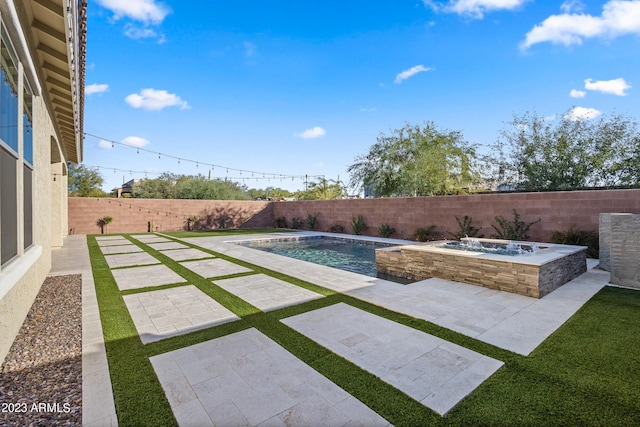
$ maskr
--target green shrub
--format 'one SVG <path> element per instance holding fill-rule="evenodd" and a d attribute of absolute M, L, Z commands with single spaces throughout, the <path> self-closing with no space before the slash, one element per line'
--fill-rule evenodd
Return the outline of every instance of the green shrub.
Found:
<path fill-rule="evenodd" d="M 338 224 L 331 225 L 328 231 L 332 233 L 342 233 L 344 232 L 344 228 L 342 225 Z"/>
<path fill-rule="evenodd" d="M 317 228 L 318 220 L 317 221 L 318 214 L 313 215 L 309 213 L 307 215 L 306 222 L 307 228 L 310 230 L 314 230 Z"/>
<path fill-rule="evenodd" d="M 595 231 L 579 230 L 573 224 L 570 228 L 564 231 L 552 231 L 550 239 L 551 243 L 574 245 L 587 246 L 587 257 L 596 259 L 599 258 L 599 236 Z"/>
<path fill-rule="evenodd" d="M 301 229 L 304 223 L 303 219 L 298 217 L 293 217 L 291 220 L 291 228 L 294 229 Z"/>
<path fill-rule="evenodd" d="M 430 226 L 418 228 L 414 231 L 414 237 L 416 241 L 424 242 L 429 241 L 434 239 L 435 235 L 435 231 L 436 225 L 432 225 Z"/>
<path fill-rule="evenodd" d="M 362 215 L 358 215 L 358 217 L 352 217 L 351 225 L 353 230 L 354 234 L 359 235 L 361 235 L 368 227 Z"/>
<path fill-rule="evenodd" d="M 279 217 L 275 219 L 274 224 L 273 224 L 275 228 L 287 228 L 288 226 L 286 218 L 283 216 L 284 217 Z"/>
<path fill-rule="evenodd" d="M 378 227 L 378 231 L 381 237 L 389 238 L 394 234 L 396 230 L 388 224 L 387 223 L 383 223 Z"/>
<path fill-rule="evenodd" d="M 541 221 L 541 219 L 528 223 L 526 223 L 520 220 L 520 216 L 517 211 L 513 209 L 514 218 L 511 222 L 507 220 L 502 216 L 496 216 L 495 219 L 496 223 L 492 225 L 496 233 L 490 237 L 506 240 L 515 240 L 522 241 L 528 239 L 529 235 L 528 234 L 529 229 L 535 224 Z"/>
<path fill-rule="evenodd" d="M 461 221 L 456 215 L 455 219 L 459 227 L 459 231 L 455 233 L 448 231 L 446 232 L 455 239 L 459 240 L 465 237 L 483 237 L 483 235 L 477 235 L 480 229 L 472 226 L 472 218 L 466 214 Z"/>

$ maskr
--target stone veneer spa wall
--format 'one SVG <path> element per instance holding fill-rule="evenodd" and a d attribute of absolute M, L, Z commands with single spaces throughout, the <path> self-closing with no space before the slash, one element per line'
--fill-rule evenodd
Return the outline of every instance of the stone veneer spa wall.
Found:
<path fill-rule="evenodd" d="M 464 251 L 437 247 L 441 242 L 431 242 L 426 244 L 376 249 L 376 265 L 379 272 L 414 280 L 421 280 L 434 277 L 476 285 L 537 298 L 541 298 L 569 281 L 586 272 L 586 247 L 569 245 L 540 244 L 541 249 L 535 253 L 514 256 Z"/>

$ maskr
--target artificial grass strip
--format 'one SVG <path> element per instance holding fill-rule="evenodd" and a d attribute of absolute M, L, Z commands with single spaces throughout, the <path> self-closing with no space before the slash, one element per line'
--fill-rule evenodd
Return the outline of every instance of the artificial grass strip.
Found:
<path fill-rule="evenodd" d="M 104 257 L 93 236 L 86 236 L 92 267 L 110 374 L 119 425 L 144 426 L 173 426 L 177 424 L 165 395 L 152 367 L 121 295 Z"/>

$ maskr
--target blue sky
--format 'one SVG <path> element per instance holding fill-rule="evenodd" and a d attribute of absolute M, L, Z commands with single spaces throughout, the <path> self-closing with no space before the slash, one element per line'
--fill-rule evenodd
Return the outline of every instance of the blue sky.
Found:
<path fill-rule="evenodd" d="M 551 118 L 570 112 L 578 119 L 620 113 L 640 120 L 640 1 L 423 0 L 323 0 L 217 1 L 96 0 L 89 3 L 85 113 L 85 132 L 94 135 L 85 137 L 84 165 L 101 167 L 107 191 L 125 181 L 164 172 L 210 175 L 214 177 L 242 178 L 248 187 L 277 186 L 294 190 L 305 186 L 300 176 L 323 175 L 329 179 L 348 181 L 347 167 L 374 143 L 378 135 L 405 125 L 433 121 L 442 129 L 461 131 L 468 142 L 485 147 L 495 141 L 512 116 L 532 112 Z"/>

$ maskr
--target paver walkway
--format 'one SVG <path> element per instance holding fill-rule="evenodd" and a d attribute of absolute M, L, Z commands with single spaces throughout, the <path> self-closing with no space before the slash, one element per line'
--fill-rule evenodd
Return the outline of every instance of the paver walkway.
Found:
<path fill-rule="evenodd" d="M 123 297 L 143 344 L 215 326 L 220 324 L 239 319 L 236 315 L 192 285 L 127 295 Z"/>
<path fill-rule="evenodd" d="M 504 364 L 502 362 L 425 333 L 344 304 L 340 303 L 284 319 L 282 322 L 382 379 L 442 415 L 446 413 Z"/>
<path fill-rule="evenodd" d="M 169 401 L 178 423 L 185 426 L 272 426 L 290 425 L 307 426 L 384 426 L 390 424 L 365 405 L 308 366 L 254 328 L 240 332 L 156 356 L 150 359 Z"/>

